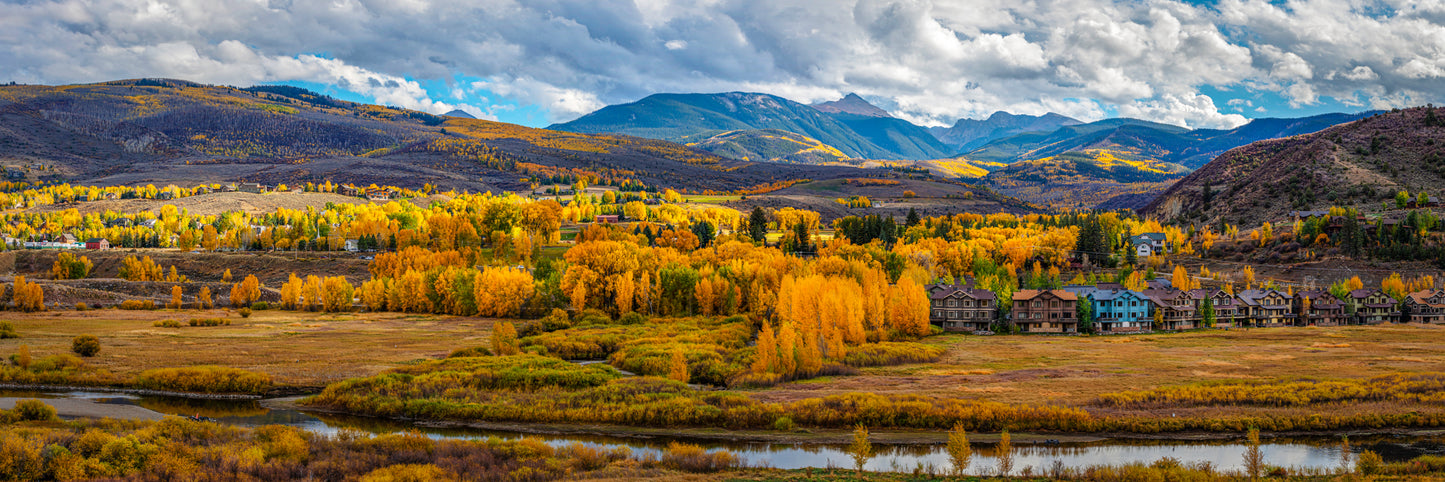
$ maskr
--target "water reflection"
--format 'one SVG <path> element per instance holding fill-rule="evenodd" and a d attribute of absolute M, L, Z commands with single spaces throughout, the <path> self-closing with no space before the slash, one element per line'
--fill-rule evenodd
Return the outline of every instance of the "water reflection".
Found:
<path fill-rule="evenodd" d="M 222 423 L 250 427 L 272 424 L 291 425 L 328 436 L 344 429 L 380 434 L 416 430 L 435 438 L 474 439 L 492 437 L 507 439 L 535 437 L 557 446 L 575 443 L 605 447 L 627 446 L 637 454 L 659 454 L 671 440 L 664 438 L 628 438 L 591 435 L 535 435 L 481 429 L 431 427 L 402 421 L 272 408 L 256 401 L 230 400 L 205 400 L 99 392 L 34 392 L 0 391 L 0 397 L 84 399 L 94 403 L 134 405 L 164 414 L 209 417 Z M 1056 464 L 1077 469 L 1095 465 L 1149 464 L 1167 456 L 1186 464 L 1210 463 L 1217 471 L 1241 470 L 1245 445 L 1237 441 L 1152 441 L 1114 440 L 1098 443 L 1014 446 L 1015 474 L 1027 467 L 1035 473 L 1045 473 Z M 851 468 L 852 462 L 844 445 L 720 442 L 703 440 L 691 441 L 711 450 L 730 449 L 749 465 L 787 469 L 802 468 Z M 1262 448 L 1267 464 L 1295 469 L 1326 470 L 1340 466 L 1339 439 L 1332 437 L 1269 440 Z M 943 444 L 909 444 L 905 445 L 875 445 L 875 456 L 865 467 L 872 471 L 946 472 L 952 469 Z M 1445 453 L 1445 446 L 1434 438 L 1374 436 L 1353 440 L 1356 450 L 1374 450 L 1388 461 L 1406 460 L 1420 455 Z M 966 473 L 983 475 L 995 472 L 998 463 L 993 445 L 974 445 L 974 456 Z"/>

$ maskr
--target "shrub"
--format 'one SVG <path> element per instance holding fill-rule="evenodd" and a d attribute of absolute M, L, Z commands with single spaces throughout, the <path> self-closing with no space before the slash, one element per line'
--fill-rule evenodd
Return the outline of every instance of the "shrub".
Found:
<path fill-rule="evenodd" d="M 849 348 L 842 361 L 846 365 L 854 367 L 885 366 L 914 363 L 927 363 L 939 361 L 945 351 L 942 347 L 909 342 L 881 342 L 866 344 Z"/>
<path fill-rule="evenodd" d="M 7 339 L 20 338 L 20 335 L 16 331 L 12 323 L 7 321 L 5 322 L 0 322 L 0 339 Z"/>
<path fill-rule="evenodd" d="M 539 320 L 544 331 L 553 331 L 565 329 L 573 327 L 567 311 L 555 307 L 547 316 Z"/>
<path fill-rule="evenodd" d="M 455 350 L 449 354 L 447 358 L 474 357 L 491 356 L 493 355 L 492 351 L 484 347 L 475 347 L 471 348 L 464 348 Z"/>
<path fill-rule="evenodd" d="M 153 323 L 153 327 L 176 328 L 180 328 L 181 326 L 180 322 L 176 320 L 158 320 Z"/>
<path fill-rule="evenodd" d="M 72 355 L 66 354 L 60 354 L 45 357 L 34 361 L 30 364 L 31 371 L 38 372 L 46 372 L 72 370 L 77 370 L 85 366 L 84 362 L 80 359 Z"/>
<path fill-rule="evenodd" d="M 1376 452 L 1367 450 L 1359 454 L 1356 461 L 1356 469 L 1360 474 L 1369 476 L 1379 474 L 1384 464 L 1383 460 Z"/>
<path fill-rule="evenodd" d="M 647 318 L 633 311 L 629 311 L 618 318 L 618 324 L 627 325 L 633 325 L 645 323 Z"/>
<path fill-rule="evenodd" d="M 241 308 L 238 312 L 242 318 L 249 318 L 253 311 L 249 308 Z"/>
<path fill-rule="evenodd" d="M 101 345 L 99 340 L 95 335 L 83 334 L 72 339 L 72 351 L 77 354 L 83 357 L 92 357 L 97 355 L 101 349 Z"/>
<path fill-rule="evenodd" d="M 577 314 L 574 320 L 574 325 L 605 324 L 610 324 L 612 320 L 607 313 L 597 309 L 587 309 Z"/>
<path fill-rule="evenodd" d="M 269 303 L 262 301 L 258 301 L 250 304 L 250 309 L 254 311 L 262 311 L 270 309 Z"/>
<path fill-rule="evenodd" d="M 269 375 L 236 368 L 213 366 L 195 366 L 189 367 L 152 369 L 141 373 L 136 379 L 134 384 L 137 388 L 207 393 L 262 393 L 271 386 L 272 381 Z"/>
<path fill-rule="evenodd" d="M 660 462 L 666 467 L 687 472 L 715 472 L 740 466 L 740 459 L 730 452 L 725 450 L 709 453 L 698 445 L 675 442 L 671 442 L 662 455 Z"/>
<path fill-rule="evenodd" d="M 120 309 L 125 310 L 153 310 L 157 308 L 153 300 L 124 300 L 119 306 Z"/>
<path fill-rule="evenodd" d="M 24 399 L 16 402 L 14 409 L 15 414 L 22 420 L 33 421 L 47 421 L 56 419 L 57 412 L 55 408 L 39 400 L 31 399 Z"/>
<path fill-rule="evenodd" d="M 221 318 L 193 318 L 189 320 L 189 325 L 193 327 L 203 326 L 206 327 L 210 327 L 226 325 L 230 324 L 229 320 Z"/>
<path fill-rule="evenodd" d="M 90 308 L 89 307 L 86 303 L 82 302 L 77 302 L 74 308 L 78 311 L 86 311 Z"/>
<path fill-rule="evenodd" d="M 784 416 L 785 417 L 780 417 L 774 421 L 773 428 L 779 431 L 792 431 L 794 427 L 794 424 L 791 418 Z"/>

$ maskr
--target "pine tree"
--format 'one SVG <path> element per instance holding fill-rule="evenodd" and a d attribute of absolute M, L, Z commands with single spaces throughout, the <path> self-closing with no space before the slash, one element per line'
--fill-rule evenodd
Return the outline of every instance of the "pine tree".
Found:
<path fill-rule="evenodd" d="M 765 242 L 767 231 L 767 218 L 761 206 L 754 208 L 749 217 L 748 226 L 748 231 L 749 235 L 755 242 L 760 243 Z"/>

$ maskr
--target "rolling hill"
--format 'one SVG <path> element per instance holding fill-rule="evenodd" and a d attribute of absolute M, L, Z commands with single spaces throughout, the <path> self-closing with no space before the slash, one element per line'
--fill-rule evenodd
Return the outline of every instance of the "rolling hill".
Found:
<path fill-rule="evenodd" d="M 1117 118 L 1063 127 L 1050 132 L 1029 132 L 994 140 L 961 155 L 970 159 L 1007 163 L 1056 156 L 1067 152 L 1100 149 L 1130 153 L 1134 156 L 1196 169 L 1227 150 L 1256 141 L 1308 133 L 1373 114 L 1367 112 L 1354 114 L 1336 113 L 1290 119 L 1272 118 L 1256 119 L 1240 127 L 1229 130 L 1190 129 L 1135 119 Z"/>
<path fill-rule="evenodd" d="M 923 128 L 890 116 L 860 98 L 845 98 L 823 110 L 769 94 L 732 92 L 715 94 L 654 94 L 633 103 L 608 106 L 573 121 L 552 125 L 549 129 L 582 133 L 612 133 L 689 143 L 697 142 L 721 133 L 738 130 L 781 130 L 803 135 L 832 146 L 851 158 L 870 159 L 927 159 L 947 156 L 949 150 Z"/>
<path fill-rule="evenodd" d="M 725 132 L 694 143 L 688 143 L 689 147 L 732 159 L 801 164 L 832 164 L 850 161 L 850 158 L 837 149 L 806 136 L 776 129 L 742 130 Z"/>
<path fill-rule="evenodd" d="M 29 179 L 48 178 L 95 184 L 118 184 L 228 182 L 294 183 L 329 179 L 335 182 L 419 187 L 428 183 L 447 188 L 479 190 L 524 189 L 526 177 L 587 174 L 605 180 L 633 180 L 657 186 L 707 190 L 730 190 L 800 178 L 820 179 L 858 175 L 856 169 L 824 166 L 790 166 L 735 161 L 669 142 L 625 136 L 578 134 L 341 101 L 295 87 L 261 86 L 244 89 L 165 79 L 141 79 L 81 85 L 55 86 L 12 85 L 0 87 L 0 164 L 25 171 Z"/>
<path fill-rule="evenodd" d="M 1445 122 L 1445 111 L 1426 106 L 1374 115 L 1308 134 L 1253 143 L 1227 151 L 1172 186 L 1145 207 L 1143 213 L 1165 219 L 1214 223 L 1220 221 L 1248 226 L 1284 219 L 1291 210 L 1318 210 L 1333 206 L 1354 206 L 1365 212 L 1381 212 L 1384 202 L 1392 202 L 1396 191 L 1445 193 Z"/>
<path fill-rule="evenodd" d="M 1041 159 L 1019 161 L 992 171 L 983 180 L 993 189 L 1003 194 L 1059 209 L 1079 209 L 1092 207 L 1121 195 L 1157 193 L 1188 173 L 1189 169 L 1182 166 L 1110 150 L 1097 149 L 1070 152 Z"/>

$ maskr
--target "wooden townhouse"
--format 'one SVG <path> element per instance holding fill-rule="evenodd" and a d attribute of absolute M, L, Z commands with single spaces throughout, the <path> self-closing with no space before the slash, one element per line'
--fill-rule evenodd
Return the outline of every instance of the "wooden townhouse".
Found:
<path fill-rule="evenodd" d="M 1401 305 L 1402 318 L 1405 322 L 1414 323 L 1425 323 L 1434 324 L 1445 323 L 1445 291 L 1435 290 L 1425 290 L 1408 294 Z"/>
<path fill-rule="evenodd" d="M 1181 330 L 1197 328 L 1199 324 L 1193 298 L 1185 291 L 1174 289 L 1150 289 L 1143 292 L 1146 298 L 1151 302 L 1153 311 L 1162 311 L 1162 316 L 1151 313 L 1151 319 L 1162 322 L 1162 326 L 1156 326 L 1155 329 L 1170 330 Z"/>
<path fill-rule="evenodd" d="M 1303 290 L 1295 293 L 1291 301 L 1291 309 L 1295 316 L 1295 326 L 1337 326 L 1347 324 L 1348 320 L 1346 317 L 1343 303 L 1327 291 L 1317 290 Z"/>
<path fill-rule="evenodd" d="M 1246 290 L 1239 292 L 1237 296 L 1241 303 L 1241 316 L 1250 326 L 1261 327 L 1272 327 L 1285 326 L 1291 324 L 1293 320 L 1291 309 L 1291 298 L 1284 293 L 1271 289 L 1264 289 L 1260 290 Z"/>
<path fill-rule="evenodd" d="M 1349 295 L 1349 303 L 1354 306 L 1353 323 L 1364 325 L 1376 325 L 1386 323 L 1399 322 L 1400 314 L 1399 301 L 1379 289 L 1361 289 L 1351 291 Z"/>
<path fill-rule="evenodd" d="M 1087 294 L 1090 304 L 1092 317 L 1098 333 L 1133 333 L 1150 331 L 1152 326 L 1150 315 L 1150 300 L 1141 292 L 1123 289 L 1117 290 L 1094 290 Z"/>
<path fill-rule="evenodd" d="M 1221 328 L 1227 328 L 1235 326 L 1242 315 L 1239 311 L 1242 307 L 1237 297 L 1222 289 L 1196 289 L 1187 291 L 1195 308 L 1197 317 L 1201 326 L 1204 321 L 1203 317 L 1204 309 L 1204 299 L 1210 299 L 1214 311 L 1214 327 Z"/>
<path fill-rule="evenodd" d="M 1076 316 L 1078 296 L 1066 290 L 1020 290 L 1012 295 L 1013 306 L 1011 316 L 1015 325 L 1024 333 L 1078 333 L 1078 320 Z"/>
<path fill-rule="evenodd" d="M 975 333 L 991 330 L 992 324 L 997 317 L 998 304 L 994 293 L 986 289 L 971 288 L 966 285 L 932 284 L 926 287 L 930 297 L 930 322 L 946 331 Z"/>

